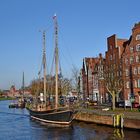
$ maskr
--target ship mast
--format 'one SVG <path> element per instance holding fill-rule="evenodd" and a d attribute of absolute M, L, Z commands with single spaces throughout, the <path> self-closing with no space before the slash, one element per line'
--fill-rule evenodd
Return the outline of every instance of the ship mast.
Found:
<path fill-rule="evenodd" d="M 57 18 L 55 14 L 53 18 L 54 19 L 54 23 L 55 37 L 55 107 L 57 110 L 58 106 L 58 29 Z"/>
<path fill-rule="evenodd" d="M 22 83 L 22 93 L 23 91 L 22 95 L 24 95 L 24 73 L 23 71 Z"/>
<path fill-rule="evenodd" d="M 22 95 L 21 93 L 21 99 L 23 102 L 24 92 L 24 73 L 23 71 L 22 83 L 22 88 L 21 86 L 22 93 L 21 91 Z"/>
<path fill-rule="evenodd" d="M 45 35 L 45 31 L 43 31 L 43 67 L 44 81 L 44 101 L 46 105 L 46 48 Z"/>

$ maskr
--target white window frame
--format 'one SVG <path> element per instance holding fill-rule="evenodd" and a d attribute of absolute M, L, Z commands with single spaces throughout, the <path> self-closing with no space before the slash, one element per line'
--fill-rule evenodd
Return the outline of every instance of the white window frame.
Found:
<path fill-rule="evenodd" d="M 126 83 L 126 88 L 130 88 L 130 82 L 128 80 Z"/>
<path fill-rule="evenodd" d="M 134 75 L 137 75 L 137 68 L 135 66 L 133 70 Z"/>
<path fill-rule="evenodd" d="M 140 74 L 140 65 L 138 68 L 138 74 Z"/>
<path fill-rule="evenodd" d="M 134 80 L 134 87 L 137 88 L 137 80 Z"/>
<path fill-rule="evenodd" d="M 133 56 L 130 56 L 130 63 L 131 65 L 134 61 L 134 60 Z"/>
<path fill-rule="evenodd" d="M 140 87 L 140 79 L 138 79 L 137 86 L 139 89 Z"/>
<path fill-rule="evenodd" d="M 127 68 L 125 71 L 126 74 L 124 75 L 129 76 L 129 70 Z"/>
<path fill-rule="evenodd" d="M 136 51 L 140 51 L 140 44 L 137 44 L 136 47 Z"/>
<path fill-rule="evenodd" d="M 129 59 L 127 58 L 125 58 L 125 64 L 127 65 L 129 61 Z"/>
<path fill-rule="evenodd" d="M 120 76 L 122 76 L 122 72 L 120 70 Z"/>
<path fill-rule="evenodd" d="M 136 61 L 137 63 L 140 62 L 140 56 L 138 54 L 136 57 Z"/>
<path fill-rule="evenodd" d="M 130 47 L 130 52 L 133 53 L 134 49 L 134 47 Z"/>
<path fill-rule="evenodd" d="M 113 60 L 113 55 L 111 53 L 110 58 L 110 60 Z"/>
<path fill-rule="evenodd" d="M 140 40 L 140 34 L 137 34 L 136 36 L 136 40 Z"/>

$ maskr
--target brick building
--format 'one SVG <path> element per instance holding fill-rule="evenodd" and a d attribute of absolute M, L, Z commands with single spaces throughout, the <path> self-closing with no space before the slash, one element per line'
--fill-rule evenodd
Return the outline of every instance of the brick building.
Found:
<path fill-rule="evenodd" d="M 18 97 L 20 95 L 20 91 L 16 89 L 15 85 L 12 85 L 10 88 L 10 90 L 7 90 L 7 95 L 10 97 Z"/>
<path fill-rule="evenodd" d="M 108 87 L 112 87 L 115 91 L 117 96 L 116 97 L 116 101 L 123 100 L 129 100 L 133 99 L 140 104 L 140 22 L 136 24 L 135 25 L 132 30 L 132 34 L 129 39 L 119 39 L 115 34 L 107 38 L 107 50 L 105 53 L 105 59 L 103 58 L 101 54 L 96 58 L 85 58 L 84 60 L 85 64 L 83 64 L 82 73 L 81 72 L 83 79 L 82 79 L 83 90 L 84 88 L 83 93 L 84 93 L 86 97 L 88 97 L 92 96 L 92 100 L 93 99 L 99 100 L 105 102 L 109 101 Z"/>
<path fill-rule="evenodd" d="M 97 60 L 96 58 L 84 58 L 83 61 L 83 66 L 80 73 L 81 77 L 80 75 L 81 79 L 80 77 L 81 93 L 83 93 L 83 98 L 85 99 L 89 98 L 93 98 L 93 90 L 95 90 L 93 86 L 93 81 L 95 82 L 93 75 L 93 71 L 94 71 L 95 64 Z"/>
<path fill-rule="evenodd" d="M 93 58 L 88 58 L 86 57 L 83 61 L 83 69 L 82 67 L 80 74 L 81 76 L 80 81 L 81 81 L 80 84 L 81 89 L 80 90 L 82 94 L 83 92 L 83 98 L 85 99 L 89 98 L 91 100 L 96 101 L 100 101 L 102 102 L 103 95 L 104 91 L 103 74 L 103 68 L 104 60 L 101 53 L 100 55 L 99 53 L 99 57 Z"/>
<path fill-rule="evenodd" d="M 106 101 L 105 98 L 106 100 L 105 95 L 105 87 L 104 76 L 104 72 L 105 60 L 100 52 L 97 63 L 96 64 L 94 69 L 94 73 L 93 74 L 95 73 L 97 75 L 98 85 L 99 99 L 97 100 L 101 103 L 105 102 Z"/>
<path fill-rule="evenodd" d="M 87 89 L 86 82 L 87 84 L 86 80 L 87 80 L 86 76 L 85 63 L 83 58 L 83 65 L 80 71 L 80 84 L 79 82 L 80 86 L 80 95 L 82 99 L 86 99 L 87 93 Z"/>
<path fill-rule="evenodd" d="M 134 100 L 140 104 L 140 22 L 137 24 L 135 24 L 132 30 L 132 35 L 131 35 L 129 40 L 124 43 L 123 61 L 123 71 L 124 89 L 124 99 L 127 100 L 131 100 L 129 99 L 134 98 Z"/>
<path fill-rule="evenodd" d="M 85 58 L 85 62 L 87 75 L 87 84 L 86 82 L 87 86 L 87 89 L 88 97 L 93 100 L 96 101 L 99 99 L 99 95 L 98 82 L 98 76 L 96 72 L 95 71 L 95 67 L 98 61 L 98 60 L 97 56 L 96 58 Z"/>
<path fill-rule="evenodd" d="M 116 99 L 117 101 L 123 99 L 123 95 L 122 92 L 123 88 L 123 84 L 120 83 L 123 81 L 122 76 L 122 54 L 124 49 L 123 46 L 124 42 L 128 41 L 125 39 L 118 39 L 116 35 L 115 34 L 107 38 L 107 50 L 105 54 L 105 71 L 104 71 L 106 87 L 107 87 L 106 92 L 106 96 L 105 96 L 107 101 L 111 100 L 110 99 L 110 96 L 109 91 L 115 91 L 117 96 L 116 95 Z"/>

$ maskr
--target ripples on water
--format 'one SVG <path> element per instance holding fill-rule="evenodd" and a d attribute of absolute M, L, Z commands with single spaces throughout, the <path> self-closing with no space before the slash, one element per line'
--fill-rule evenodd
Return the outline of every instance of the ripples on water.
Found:
<path fill-rule="evenodd" d="M 36 121 L 30 119 L 28 112 L 26 109 L 9 109 L 8 106 L 11 101 L 1 101 L 0 104 L 0 140 L 139 140 L 140 138 L 140 133 L 137 131 L 131 131 L 129 130 L 123 131 L 109 127 L 94 125 L 96 124 L 88 124 L 81 122 L 73 122 L 72 126 L 68 128 L 55 128 L 51 126 L 47 125 L 45 125 Z"/>

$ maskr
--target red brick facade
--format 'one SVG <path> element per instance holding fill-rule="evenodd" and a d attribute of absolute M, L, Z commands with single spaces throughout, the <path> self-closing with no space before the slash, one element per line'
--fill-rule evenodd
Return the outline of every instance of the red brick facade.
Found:
<path fill-rule="evenodd" d="M 129 100 L 133 95 L 135 99 L 135 101 L 140 103 L 140 23 L 137 24 L 136 23 L 132 30 L 132 34 L 127 42 L 126 41 L 124 45 L 123 60 L 123 71 L 124 89 L 124 95 L 125 100 Z"/>
<path fill-rule="evenodd" d="M 120 98 L 120 100 L 124 98 L 123 97 L 122 94 L 121 94 L 123 90 L 122 86 L 120 82 L 120 81 L 124 80 L 122 78 L 122 54 L 124 49 L 123 46 L 124 42 L 128 41 L 125 39 L 119 39 L 115 36 L 117 35 L 113 35 L 107 38 L 107 44 L 108 50 L 106 51 L 105 58 L 105 69 L 104 74 L 106 75 L 105 82 L 112 85 L 109 88 L 110 91 L 113 90 L 115 91 L 117 96 L 116 97 L 117 102 Z M 108 90 L 106 90 L 106 93 L 109 93 L 108 92 Z M 109 94 L 107 94 L 106 95 L 107 98 L 108 96 Z M 108 101 L 108 98 L 107 99 Z"/>
<path fill-rule="evenodd" d="M 104 60 L 101 53 L 100 55 L 99 53 L 99 57 L 93 58 L 85 58 L 83 64 L 83 68 L 81 70 L 82 76 L 81 80 L 82 86 L 81 92 L 85 95 L 83 95 L 85 99 L 89 98 L 91 100 L 98 101 L 102 102 L 104 94 L 105 88 L 103 78 L 103 74 Z"/>
<path fill-rule="evenodd" d="M 115 77 L 119 82 L 115 81 L 114 84 L 114 88 L 115 86 L 117 87 L 118 85 L 119 91 L 119 96 L 116 97 L 117 100 L 129 100 L 132 96 L 140 105 L 140 22 L 134 26 L 132 30 L 132 35 L 131 35 L 129 40 L 125 39 L 118 39 L 115 34 L 107 38 L 107 50 L 105 54 L 105 59 L 103 58 L 101 54 L 96 58 L 85 58 L 84 70 L 82 71 L 84 76 L 83 77 L 83 86 L 84 90 L 83 91 L 86 96 L 86 97 L 90 97 L 90 95 L 94 96 L 94 91 L 97 92 L 98 96 L 98 100 L 103 101 L 104 101 L 108 100 L 106 95 L 108 91 L 106 87 L 106 82 L 107 82 L 105 77 Z"/>

